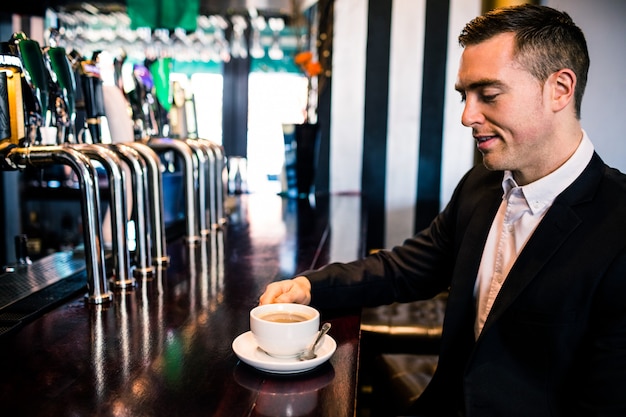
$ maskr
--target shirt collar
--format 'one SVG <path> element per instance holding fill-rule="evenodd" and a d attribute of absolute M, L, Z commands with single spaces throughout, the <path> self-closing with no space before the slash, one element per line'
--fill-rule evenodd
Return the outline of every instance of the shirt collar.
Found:
<path fill-rule="evenodd" d="M 540 212 L 551 206 L 555 198 L 571 184 L 584 170 L 593 156 L 594 150 L 593 144 L 583 129 L 583 137 L 578 147 L 572 156 L 559 168 L 550 174 L 531 183 L 520 187 L 523 195 L 527 203 L 533 214 Z M 511 171 L 505 171 L 502 186 L 504 192 L 503 199 L 507 199 L 511 191 L 518 186 L 514 179 Z"/>

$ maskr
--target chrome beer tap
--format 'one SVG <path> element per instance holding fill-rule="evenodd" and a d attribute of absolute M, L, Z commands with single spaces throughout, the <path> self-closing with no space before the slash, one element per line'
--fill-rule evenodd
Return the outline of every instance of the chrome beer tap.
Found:
<path fill-rule="evenodd" d="M 102 245 L 102 232 L 99 217 L 100 210 L 97 172 L 90 159 L 81 152 L 68 146 L 36 146 L 16 147 L 10 150 L 5 157 L 14 169 L 23 169 L 28 166 L 37 167 L 44 167 L 53 164 L 63 164 L 69 166 L 77 175 L 81 192 L 81 204 L 84 232 L 84 241 L 87 273 L 88 277 L 88 293 L 85 299 L 91 304 L 101 304 L 111 300 L 112 294 L 108 289 L 104 259 L 104 249 Z"/>
<path fill-rule="evenodd" d="M 126 212 L 127 214 L 126 197 L 127 193 L 122 163 L 117 154 L 103 146 L 96 144 L 77 143 L 72 146 L 93 160 L 98 161 L 104 168 L 107 174 L 109 185 L 109 197 L 111 213 L 112 239 L 112 276 L 110 277 L 112 285 L 117 288 L 124 288 L 133 287 L 136 283 L 131 273 L 130 255 L 128 245 Z M 73 72 L 64 49 L 59 47 L 47 48 L 45 55 L 50 63 L 49 70 L 59 82 L 67 96 L 63 97 L 68 103 L 73 103 L 67 106 L 70 113 L 67 118 L 69 122 L 75 119 L 73 99 L 76 88 Z M 67 132 L 57 135 L 57 145 L 73 141 L 73 135 L 69 133 L 72 126 L 70 125 Z M 57 91 L 62 91 L 60 86 Z"/>
<path fill-rule="evenodd" d="M 169 151 L 173 151 L 182 158 L 183 166 L 185 205 L 186 238 L 189 243 L 197 243 L 201 238 L 198 216 L 198 209 L 196 193 L 198 188 L 196 178 L 198 170 L 198 162 L 192 149 L 187 144 L 180 140 L 168 138 L 150 138 L 146 144 L 158 153 Z"/>
<path fill-rule="evenodd" d="M 33 43 L 19 35 L 10 43 L 4 43 L 0 45 L 2 69 L 7 81 L 7 101 L 10 118 L 10 136 L 0 139 L 0 157 L 3 169 L 22 170 L 28 167 L 44 167 L 56 164 L 62 164 L 71 168 L 77 176 L 81 193 L 81 209 L 82 213 L 86 262 L 88 294 L 85 299 L 91 304 L 101 304 L 110 301 L 113 296 L 108 289 L 101 236 L 99 194 L 96 170 L 90 159 L 78 151 L 67 146 L 41 146 L 32 144 L 38 139 L 38 129 L 43 118 L 43 113 L 35 114 L 38 108 L 32 104 L 39 101 L 27 80 L 23 72 L 29 71 L 29 80 L 43 81 L 43 61 L 37 61 L 41 52 Z M 30 68 L 24 68 L 27 62 Z"/>
<path fill-rule="evenodd" d="M 197 225 L 200 237 L 206 239 L 210 232 L 210 215 L 212 211 L 209 202 L 208 195 L 209 183 L 208 178 L 211 167 L 210 166 L 211 161 L 208 153 L 202 144 L 195 140 L 188 139 L 186 140 L 177 140 L 190 148 L 194 155 L 194 159 L 197 164 L 195 179 L 197 182 L 197 187 L 196 212 L 198 224 Z"/>
<path fill-rule="evenodd" d="M 135 225 L 136 248 L 135 253 L 135 266 L 133 270 L 133 275 L 146 279 L 152 277 L 154 273 L 151 256 L 152 256 L 151 248 L 149 210 L 147 209 L 149 198 L 149 186 L 148 182 L 149 170 L 145 161 L 139 153 L 131 147 L 124 144 L 118 144 L 110 146 L 129 167 L 132 173 L 132 192 L 133 202 L 132 215 Z"/>
<path fill-rule="evenodd" d="M 151 248 L 152 248 L 152 261 L 154 265 L 162 267 L 169 264 L 169 257 L 167 253 L 167 246 L 164 219 L 163 216 L 164 211 L 161 163 L 159 157 L 154 150 L 146 144 L 142 142 L 135 141 L 123 144 L 134 149 L 138 154 L 144 158 L 148 174 L 148 184 L 149 188 L 148 197 L 149 198 L 148 205 L 150 216 Z"/>

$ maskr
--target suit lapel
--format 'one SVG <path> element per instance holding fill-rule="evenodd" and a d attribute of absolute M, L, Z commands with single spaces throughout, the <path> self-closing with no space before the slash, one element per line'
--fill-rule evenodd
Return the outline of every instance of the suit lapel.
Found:
<path fill-rule="evenodd" d="M 538 274 L 543 267 L 551 258 L 567 238 L 582 221 L 573 208 L 578 204 L 591 199 L 601 177 L 604 164 L 598 156 L 594 155 L 589 165 L 577 180 L 560 195 L 556 199 L 518 257 L 505 281 L 501 290 L 497 296 L 483 329 L 483 333 L 493 324 L 514 301 L 524 289 Z"/>
<path fill-rule="evenodd" d="M 457 265 L 462 265 L 463 271 L 457 271 L 455 275 L 459 275 L 465 277 L 469 276 L 472 279 L 463 279 L 454 284 L 465 283 L 471 286 L 472 292 L 480 263 L 485 242 L 492 223 L 501 201 L 502 189 L 498 188 L 484 196 L 484 204 L 477 207 L 487 207 L 487 209 L 482 209 L 472 214 L 471 220 L 464 234 L 460 248 Z"/>
<path fill-rule="evenodd" d="M 580 224 L 580 220 L 571 208 L 562 204 L 555 204 L 550 209 L 529 240 L 511 269 L 494 303 L 485 323 L 483 331 L 487 330 L 493 322 L 497 320 L 525 288 L 538 274 L 541 269 L 549 260 L 575 228 Z"/>
<path fill-rule="evenodd" d="M 448 311 L 463 312 L 459 315 L 455 315 L 456 319 L 451 321 L 450 326 L 461 325 L 468 321 L 473 322 L 475 311 L 474 288 L 476 278 L 481 259 L 485 241 L 494 217 L 501 202 L 502 192 L 501 183 L 497 182 L 489 186 L 477 189 L 475 193 L 482 193 L 479 201 L 474 205 L 467 221 L 468 223 L 459 246 L 457 261 L 448 301 Z"/>

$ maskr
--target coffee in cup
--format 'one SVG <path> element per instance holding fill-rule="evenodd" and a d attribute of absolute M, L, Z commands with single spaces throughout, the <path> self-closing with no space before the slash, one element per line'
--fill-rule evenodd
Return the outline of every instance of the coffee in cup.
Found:
<path fill-rule="evenodd" d="M 275 357 L 294 357 L 305 350 L 315 338 L 319 330 L 320 318 L 319 311 L 312 307 L 306 305 L 289 303 L 279 303 L 277 304 L 268 304 L 255 307 L 250 312 L 250 329 L 259 347 L 268 354 Z"/>
<path fill-rule="evenodd" d="M 309 320 L 313 317 L 310 316 L 291 311 L 281 311 L 277 312 L 270 312 L 266 314 L 260 316 L 261 319 L 274 322 L 283 323 L 295 323 Z"/>

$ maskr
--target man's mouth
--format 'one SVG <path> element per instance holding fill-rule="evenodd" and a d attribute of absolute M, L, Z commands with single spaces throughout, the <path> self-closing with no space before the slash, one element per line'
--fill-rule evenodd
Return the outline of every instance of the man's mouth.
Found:
<path fill-rule="evenodd" d="M 486 136 L 488 135 L 483 136 L 479 136 L 477 135 L 476 134 L 475 139 L 479 144 L 496 138 L 498 136 L 494 135 L 492 135 Z"/>
<path fill-rule="evenodd" d="M 474 135 L 474 137 L 476 141 L 477 147 L 480 149 L 486 149 L 492 141 L 496 140 L 499 137 L 496 135 Z"/>

